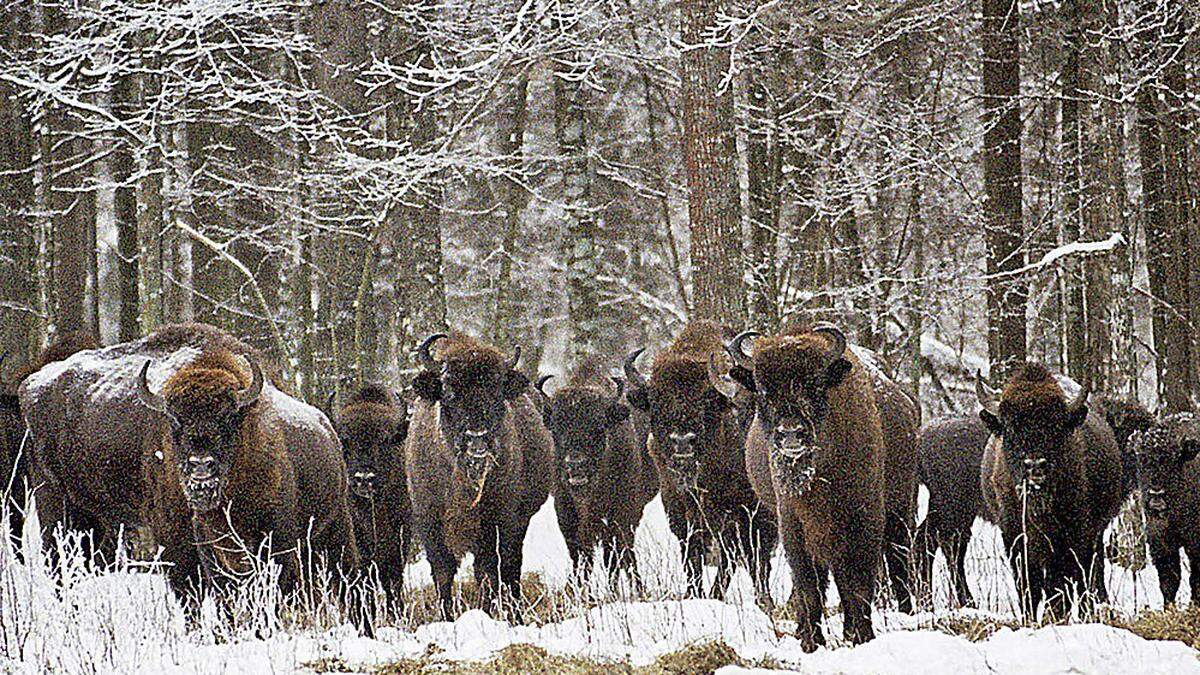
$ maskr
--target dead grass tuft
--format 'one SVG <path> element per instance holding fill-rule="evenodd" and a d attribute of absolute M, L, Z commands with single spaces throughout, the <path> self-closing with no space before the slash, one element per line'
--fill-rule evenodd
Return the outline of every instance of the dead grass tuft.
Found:
<path fill-rule="evenodd" d="M 1132 619 L 1114 619 L 1108 622 L 1111 625 L 1128 630 L 1146 639 L 1159 640 L 1173 640 L 1182 642 L 1196 649 L 1200 649 L 1200 608 L 1191 607 L 1181 608 L 1172 606 L 1160 611 L 1147 611 L 1139 614 Z"/>

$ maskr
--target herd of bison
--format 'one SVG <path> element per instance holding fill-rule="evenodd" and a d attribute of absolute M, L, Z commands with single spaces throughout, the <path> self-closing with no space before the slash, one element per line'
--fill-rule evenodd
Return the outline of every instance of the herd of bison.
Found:
<path fill-rule="evenodd" d="M 644 507 L 658 494 L 681 546 L 690 594 L 724 594 L 735 566 L 744 564 L 764 605 L 771 553 L 781 543 L 791 570 L 798 637 L 807 651 L 825 643 L 820 625 L 830 574 L 838 585 L 848 642 L 870 641 L 877 579 L 886 579 L 901 611 L 912 611 L 914 591 L 938 547 L 946 554 L 956 603 L 971 604 L 963 562 L 976 515 L 1000 526 L 1025 611 L 1068 612 L 1070 602 L 1104 602 L 1103 533 L 1130 492 L 1139 488 L 1164 598 L 1173 601 L 1181 581 L 1180 548 L 1200 560 L 1200 431 L 1189 412 L 1156 417 L 1138 404 L 1091 392 L 1035 363 L 1022 364 L 999 393 L 977 377 L 978 414 L 921 426 L 919 405 L 831 323 L 791 328 L 778 335 L 732 334 L 713 322 L 692 322 L 648 364 L 638 365 L 641 349 L 627 355 L 621 369 L 594 357 L 561 377 L 541 376 L 533 383 L 517 368 L 521 349 L 508 353 L 461 333 L 431 335 L 417 348 L 420 370 L 404 393 L 371 385 L 320 411 L 290 397 L 277 371 L 253 348 L 215 327 L 199 324 L 168 326 L 141 340 L 101 348 L 85 337 L 65 336 L 22 370 L 4 378 L 0 407 L 0 467 L 10 500 L 10 534 L 18 533 L 31 491 L 42 527 L 87 530 L 96 553 L 111 556 L 119 537 L 132 537 L 165 564 L 173 588 L 190 599 L 196 589 L 235 582 L 268 555 L 276 561 L 284 591 L 300 583 L 303 561 L 322 555 L 346 582 L 373 575 L 394 603 L 415 542 L 424 548 L 444 616 L 454 612 L 452 583 L 464 554 L 472 553 L 480 607 L 499 612 L 520 586 L 523 544 L 531 518 L 552 493 L 562 533 L 577 570 L 601 555 L 606 569 L 637 581 L 633 541 Z M 918 484 L 930 491 L 928 517 L 916 524 Z M 702 569 L 708 555 L 716 557 L 717 578 L 707 590 Z M 1200 597 L 1200 574 L 1192 574 L 1193 597 Z"/>

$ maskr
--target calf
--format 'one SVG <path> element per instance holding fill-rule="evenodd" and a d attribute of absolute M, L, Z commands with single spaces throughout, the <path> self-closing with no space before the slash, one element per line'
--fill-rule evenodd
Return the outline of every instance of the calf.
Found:
<path fill-rule="evenodd" d="M 519 597 L 523 542 L 531 518 L 547 499 L 554 472 L 552 440 L 530 396 L 528 379 L 516 369 L 520 349 L 507 359 L 496 348 L 463 334 L 435 334 L 426 339 L 417 350 L 425 369 L 413 379 L 413 388 L 417 398 L 405 447 L 406 465 L 414 526 L 430 562 L 444 617 L 452 615 L 452 581 L 464 553 L 473 552 L 481 606 L 493 610 L 502 585 L 512 597 Z M 440 359 L 435 359 L 429 349 L 440 341 Z"/>
<path fill-rule="evenodd" d="M 1131 445 L 1137 464 L 1137 475 L 1147 522 L 1147 532 L 1152 560 L 1158 573 L 1164 604 L 1174 604 L 1181 581 L 1180 549 L 1185 550 L 1192 565 L 1189 579 L 1194 605 L 1200 598 L 1200 523 L 1200 462 L 1196 461 L 1200 448 L 1200 426 L 1193 413 L 1176 413 L 1160 419 L 1149 430 L 1133 433 Z"/>

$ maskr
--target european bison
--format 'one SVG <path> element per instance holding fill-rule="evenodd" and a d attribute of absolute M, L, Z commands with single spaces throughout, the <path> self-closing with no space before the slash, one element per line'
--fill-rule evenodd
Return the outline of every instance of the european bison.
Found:
<path fill-rule="evenodd" d="M 751 486 L 744 461 L 744 437 L 734 410 L 735 386 L 718 372 L 725 359 L 722 327 L 713 322 L 699 321 L 689 324 L 668 348 L 656 355 L 649 380 L 635 366 L 642 349 L 632 352 L 626 359 L 624 369 L 630 389 L 626 397 L 633 407 L 648 415 L 651 434 L 647 448 L 655 466 L 663 503 L 671 529 L 681 544 L 690 593 L 703 594 L 702 576 L 705 553 L 715 545 L 721 558 L 714 593 L 721 596 L 727 589 L 734 562 L 739 559 L 746 561 L 760 601 L 770 603 L 767 585 L 770 558 L 776 535 L 773 513 L 762 507 Z"/>
<path fill-rule="evenodd" d="M 390 603 L 400 588 L 411 547 L 411 511 L 405 466 L 404 445 L 408 430 L 407 403 L 388 389 L 378 386 L 368 386 L 359 390 L 337 412 L 330 406 L 332 422 L 342 445 L 349 479 L 351 509 L 360 556 L 365 567 L 371 564 Z"/>
<path fill-rule="evenodd" d="M 1147 518 L 1147 531 L 1152 559 L 1156 568 L 1165 604 L 1174 604 L 1181 580 L 1180 548 L 1186 551 L 1191 562 L 1190 583 L 1193 605 L 1200 601 L 1200 506 L 1200 462 L 1195 461 L 1200 450 L 1200 426 L 1192 413 L 1177 413 L 1164 417 L 1148 430 L 1133 434 L 1131 446 L 1137 461 L 1137 472 L 1143 507 Z"/>
<path fill-rule="evenodd" d="M 210 535 L 226 533 L 217 514 L 229 507 L 238 534 L 251 543 L 270 533 L 276 552 L 303 545 L 303 550 L 324 556 L 350 574 L 357 568 L 357 554 L 349 512 L 345 472 L 337 440 L 325 415 L 285 394 L 261 373 L 259 353 L 219 329 L 202 324 L 184 324 L 162 328 L 146 338 L 80 354 L 44 368 L 27 378 L 20 390 L 20 402 L 31 433 L 30 472 L 42 525 L 50 530 L 61 524 L 92 531 L 102 551 L 111 552 L 119 532 L 149 531 L 143 549 L 163 548 L 168 558 L 180 563 L 170 574 L 177 589 L 198 576 L 201 548 L 215 572 L 243 569 L 245 561 L 210 541 Z"/>
<path fill-rule="evenodd" d="M 473 552 L 482 607 L 493 610 L 500 587 L 519 598 L 523 543 L 530 519 L 548 498 L 554 472 L 552 441 L 529 394 L 529 380 L 516 369 L 520 349 L 509 359 L 494 347 L 462 334 L 434 334 L 422 342 L 417 352 L 425 369 L 414 378 L 415 403 L 405 451 L 414 527 L 429 558 L 444 617 L 452 613 L 452 581 L 464 553 Z M 438 342 L 440 359 L 435 359 L 429 349 Z"/>
<path fill-rule="evenodd" d="M 752 334 L 742 334 L 731 343 L 730 351 L 739 363 L 733 377 L 756 393 L 756 412 L 746 444 L 746 462 L 754 488 L 764 504 L 778 514 L 779 533 L 793 576 L 793 601 L 797 606 L 797 636 L 806 652 L 826 643 L 820 627 L 830 569 L 842 599 L 845 638 L 854 644 L 872 640 L 871 608 L 885 535 L 887 517 L 885 507 L 888 498 L 887 449 L 870 376 L 838 328 L 821 323 L 808 331 L 802 330 L 756 339 L 751 357 L 743 354 L 741 342 Z"/>
<path fill-rule="evenodd" d="M 1154 415 L 1138 402 L 1125 400 L 1109 395 L 1101 395 L 1094 398 L 1093 405 L 1098 413 L 1103 416 L 1112 430 L 1121 453 L 1122 461 L 1124 490 L 1127 494 L 1137 486 L 1137 458 L 1129 442 L 1134 433 L 1148 430 L 1155 422 Z"/>
<path fill-rule="evenodd" d="M 645 450 L 646 437 L 637 433 L 631 420 L 629 407 L 622 401 L 624 381 L 617 379 L 615 388 L 596 359 L 587 359 L 571 376 L 567 384 L 547 397 L 543 410 L 543 419 L 554 440 L 556 460 L 555 506 L 559 524 L 576 571 L 587 572 L 595 549 L 599 545 L 606 569 L 613 573 L 622 568 L 635 573 L 633 550 L 634 536 L 645 506 L 658 491 L 657 473 Z M 545 396 L 544 385 L 549 375 L 538 380 L 538 388 Z"/>
<path fill-rule="evenodd" d="M 1007 548 L 1024 609 L 1032 615 L 1043 599 L 1050 601 L 1049 610 L 1061 617 L 1072 592 L 1092 591 L 1101 602 L 1107 599 L 1103 576 L 1102 538 L 1105 528 L 1118 511 L 1123 497 L 1120 454 L 1111 429 L 1099 415 L 1090 412 L 1086 402 L 1090 387 L 1086 386 L 1070 401 L 1050 371 L 1042 364 L 1026 363 L 1016 371 L 997 402 L 979 378 L 976 391 L 982 408 L 980 415 L 992 436 L 985 450 L 981 470 L 981 489 L 988 518 L 999 525 Z"/>
<path fill-rule="evenodd" d="M 86 331 L 64 334 L 45 349 L 34 362 L 16 370 L 11 378 L 3 377 L 3 366 L 6 354 L 0 355 L 0 494 L 8 499 L 9 513 L 9 532 L 14 536 L 19 536 L 24 522 L 23 510 L 26 506 L 27 458 L 23 445 L 26 427 L 21 413 L 17 389 L 27 376 L 47 365 L 64 359 L 78 352 L 99 347 L 94 338 Z"/>

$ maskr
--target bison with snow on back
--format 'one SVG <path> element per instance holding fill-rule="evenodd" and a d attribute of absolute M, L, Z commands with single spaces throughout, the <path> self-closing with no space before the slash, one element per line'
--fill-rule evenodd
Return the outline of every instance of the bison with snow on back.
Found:
<path fill-rule="evenodd" d="M 837 327 L 819 324 L 811 330 L 801 330 L 755 340 L 752 356 L 742 354 L 742 341 L 753 334 L 741 334 L 729 347 L 740 363 L 734 377 L 756 393 L 756 413 L 747 438 L 746 461 L 757 494 L 778 515 L 779 535 L 792 571 L 797 617 L 797 636 L 806 652 L 826 643 L 820 627 L 830 570 L 841 594 L 846 640 L 857 644 L 874 638 L 871 609 L 886 530 L 887 450 L 870 376 Z"/>
<path fill-rule="evenodd" d="M 1137 461 L 1137 473 L 1147 525 L 1150 552 L 1158 577 L 1165 604 L 1174 604 L 1181 581 L 1181 548 L 1192 562 L 1189 581 L 1194 604 L 1200 596 L 1200 533 L 1200 462 L 1196 459 L 1200 451 L 1200 426 L 1193 413 L 1176 413 L 1164 417 L 1147 430 L 1133 433 L 1130 444 Z"/>
<path fill-rule="evenodd" d="M 198 578 L 202 570 L 223 576 L 241 573 L 250 561 L 229 545 L 234 533 L 253 555 L 256 544 L 269 536 L 274 553 L 292 552 L 281 559 L 287 584 L 294 579 L 296 551 L 321 555 L 350 575 L 357 570 L 358 559 L 348 507 L 345 469 L 334 433 L 325 415 L 280 391 L 262 371 L 260 354 L 212 325 L 188 324 L 165 327 L 142 339 L 76 355 L 30 375 L 20 389 L 21 406 L 31 431 L 30 474 L 44 528 L 62 524 L 91 531 L 104 552 L 112 552 L 118 533 L 142 533 L 141 550 L 151 556 L 160 546 L 166 559 L 177 564 L 169 575 L 179 590 Z"/>
<path fill-rule="evenodd" d="M 524 539 L 531 518 L 547 499 L 554 473 L 552 440 L 530 395 L 529 379 L 516 370 L 520 349 L 508 359 L 497 349 L 467 335 L 434 334 L 421 343 L 417 353 L 425 369 L 413 379 L 414 408 L 405 451 L 414 528 L 426 551 L 444 616 L 449 617 L 453 609 L 452 582 L 463 555 L 472 552 L 482 607 L 494 610 L 501 588 L 514 598 L 519 598 Z M 430 350 L 435 344 L 439 347 L 436 360 Z"/>
<path fill-rule="evenodd" d="M 720 596 L 726 591 L 735 561 L 746 561 L 760 601 L 770 603 L 767 585 L 770 557 L 777 539 L 773 511 L 762 506 L 750 483 L 744 458 L 744 436 L 733 404 L 738 392 L 735 384 L 724 377 L 721 364 L 726 362 L 722 328 L 713 322 L 699 321 L 689 324 L 665 350 L 657 354 L 648 380 L 635 366 L 642 349 L 632 352 L 624 363 L 630 404 L 648 415 L 651 433 L 647 448 L 654 463 L 670 528 L 681 544 L 690 593 L 703 593 L 702 574 L 705 553 L 714 545 L 721 557 L 713 593 Z"/>
<path fill-rule="evenodd" d="M 23 510 L 26 506 L 27 454 L 23 449 L 26 426 L 22 416 L 17 392 L 20 385 L 30 374 L 51 363 L 57 362 L 81 351 L 98 348 L 98 344 L 92 335 L 86 332 L 64 334 L 45 349 L 34 362 L 16 370 L 11 378 L 3 377 L 3 369 L 7 354 L 0 354 L 0 495 L 8 499 L 9 515 L 9 532 L 14 536 L 19 536 L 24 522 Z"/>
<path fill-rule="evenodd" d="M 407 403 L 387 388 L 367 385 L 358 391 L 337 411 L 330 405 L 330 416 L 343 447 L 351 494 L 350 499 L 357 543 L 364 566 L 371 566 L 390 602 L 400 588 L 411 547 L 411 511 L 405 466 L 404 447 L 409 425 Z"/>
<path fill-rule="evenodd" d="M 1000 526 L 1025 611 L 1033 615 L 1042 600 L 1050 601 L 1049 609 L 1057 616 L 1064 616 L 1071 598 L 1108 600 L 1103 577 L 1102 535 L 1106 527 L 1118 511 L 1123 497 L 1121 457 L 1113 434 L 1106 421 L 1087 408 L 1088 385 L 1069 400 L 1053 374 L 1042 364 L 1026 363 L 1016 371 L 997 402 L 980 377 L 977 381 L 977 394 L 982 408 L 980 415 L 991 435 L 981 465 L 981 491 L 989 519 Z"/>
<path fill-rule="evenodd" d="M 634 569 L 633 545 L 635 533 L 645 506 L 658 491 L 657 473 L 645 450 L 645 436 L 637 433 L 630 417 L 630 409 L 622 401 L 624 382 L 607 378 L 597 359 L 588 359 L 572 374 L 567 384 L 545 398 L 543 418 L 554 440 L 556 460 L 555 506 L 559 524 L 576 571 L 587 572 L 596 547 L 600 547 L 605 567 L 611 572 Z M 549 375 L 538 380 L 538 390 L 545 395 L 543 388 Z"/>

